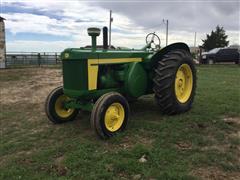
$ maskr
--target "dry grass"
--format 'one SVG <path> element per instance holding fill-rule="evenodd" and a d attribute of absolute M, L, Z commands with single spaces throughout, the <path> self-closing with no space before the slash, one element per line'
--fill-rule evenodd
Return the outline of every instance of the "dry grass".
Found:
<path fill-rule="evenodd" d="M 202 179 L 207 180 L 239 180 L 240 174 L 240 172 L 233 172 L 227 173 L 223 171 L 218 168 L 214 167 L 209 167 L 205 168 L 200 168 L 193 171 L 192 170 L 192 175 L 193 175 Z"/>
<path fill-rule="evenodd" d="M 45 100 L 46 95 L 54 88 L 62 85 L 62 77 L 61 70 L 59 69 L 52 69 L 36 68 L 33 68 L 29 69 L 20 69 L 16 71 L 15 69 L 5 70 L 2 73 L 8 74 L 13 73 L 17 73 L 20 79 L 22 79 L 20 82 L 19 79 L 8 81 L 1 82 L 0 86 L 1 90 L 1 104 L 4 105 L 9 105 L 17 103 L 26 104 L 42 104 Z"/>

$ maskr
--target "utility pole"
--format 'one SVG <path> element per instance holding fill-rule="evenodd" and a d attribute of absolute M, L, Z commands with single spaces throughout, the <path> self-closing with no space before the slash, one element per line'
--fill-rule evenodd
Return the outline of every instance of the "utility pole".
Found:
<path fill-rule="evenodd" d="M 111 25 L 113 20 L 112 15 L 112 10 L 110 10 L 110 14 L 109 25 L 109 48 L 111 48 Z"/>
<path fill-rule="evenodd" d="M 196 47 L 196 33 L 195 31 L 194 40 L 194 47 Z"/>
<path fill-rule="evenodd" d="M 168 20 L 166 20 L 166 47 L 168 44 Z"/>
<path fill-rule="evenodd" d="M 164 20 L 163 21 L 166 25 L 166 47 L 168 44 L 168 22 L 169 24 L 168 19 L 166 20 L 162 19 Z M 166 22 L 165 23 L 165 21 L 166 21 Z"/>

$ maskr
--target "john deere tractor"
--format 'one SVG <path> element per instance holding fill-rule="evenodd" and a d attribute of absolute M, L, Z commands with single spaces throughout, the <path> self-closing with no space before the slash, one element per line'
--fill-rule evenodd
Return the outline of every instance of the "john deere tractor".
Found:
<path fill-rule="evenodd" d="M 96 46 L 96 39 L 100 34 L 100 28 L 88 28 L 88 35 L 91 36 L 92 46 L 65 49 L 61 54 L 63 77 L 63 86 L 56 88 L 48 95 L 45 106 L 47 115 L 50 121 L 57 124 L 74 120 L 80 110 L 91 112 L 90 122 L 97 135 L 105 139 L 113 136 L 126 129 L 129 121 L 130 109 L 129 102 L 148 94 L 155 94 L 155 99 L 161 112 L 170 115 L 182 113 L 187 111 L 191 108 L 195 94 L 196 84 L 196 72 L 189 48 L 185 43 L 175 43 L 160 49 L 160 38 L 154 33 L 148 34 L 146 38 L 146 46 L 140 49 L 116 48 L 118 49 L 109 48 L 107 39 L 108 35 L 107 28 L 103 27 L 103 46 Z"/>

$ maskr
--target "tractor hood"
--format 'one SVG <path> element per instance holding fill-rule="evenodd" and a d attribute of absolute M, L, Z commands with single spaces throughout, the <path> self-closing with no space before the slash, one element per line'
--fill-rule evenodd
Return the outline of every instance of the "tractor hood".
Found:
<path fill-rule="evenodd" d="M 107 59 L 126 58 L 139 58 L 139 57 L 144 59 L 150 55 L 153 55 L 154 53 L 154 52 L 139 50 L 97 50 L 93 52 L 92 50 L 83 48 L 67 48 L 69 49 L 65 49 L 61 54 L 61 60 L 71 60 L 90 59 Z"/>

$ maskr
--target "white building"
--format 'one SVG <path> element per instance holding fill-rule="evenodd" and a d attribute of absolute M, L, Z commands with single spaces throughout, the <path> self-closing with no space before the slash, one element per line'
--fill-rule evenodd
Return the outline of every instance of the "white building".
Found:
<path fill-rule="evenodd" d="M 4 20 L 5 20 L 4 18 L 0 16 L 0 69 L 3 68 L 7 67 L 6 66 L 6 50 L 5 35 L 5 29 Z"/>

